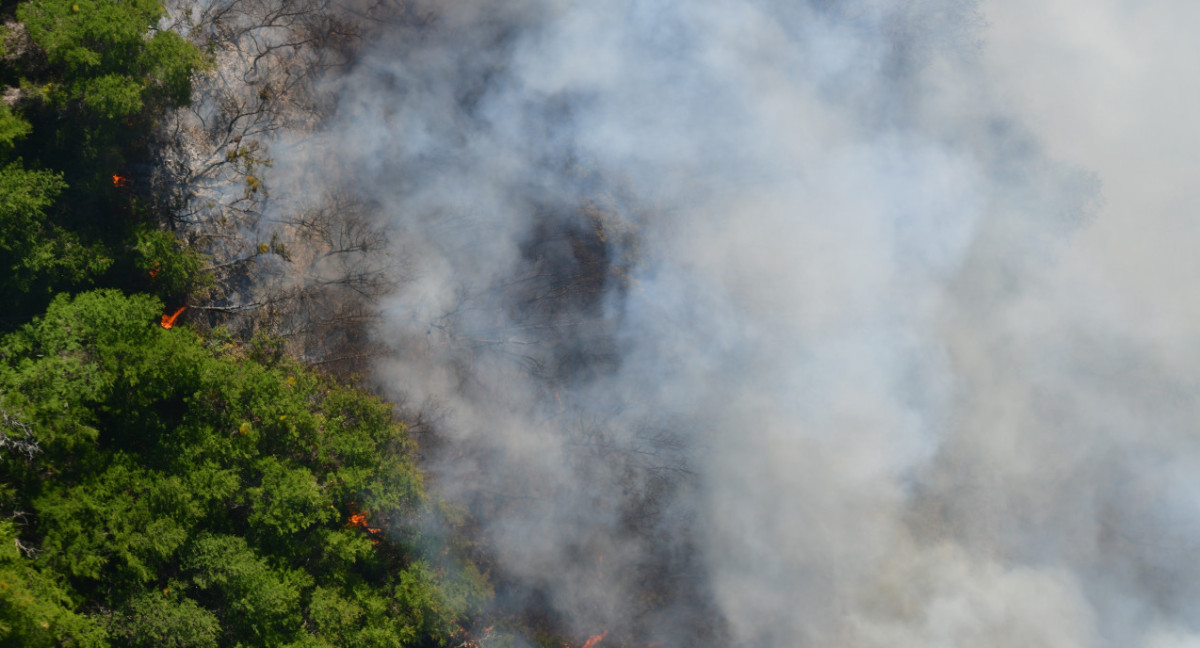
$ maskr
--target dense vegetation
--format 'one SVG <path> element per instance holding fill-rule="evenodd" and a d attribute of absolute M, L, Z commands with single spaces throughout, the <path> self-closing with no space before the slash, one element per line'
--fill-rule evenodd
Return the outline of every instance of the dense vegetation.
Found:
<path fill-rule="evenodd" d="M 103 645 L 106 636 L 119 645 L 369 646 L 442 645 L 458 631 L 458 621 L 484 590 L 443 555 L 425 555 L 417 521 L 425 508 L 420 477 L 408 459 L 404 427 L 392 422 L 389 407 L 361 392 L 337 385 L 274 354 L 266 343 L 247 348 L 218 338 L 204 340 L 188 329 L 165 330 L 153 324 L 162 306 L 156 299 L 105 290 L 56 299 L 43 317 L 6 338 L 0 370 L 0 405 L 7 445 L 3 458 L 5 498 L 13 512 L 0 528 L 6 542 L 0 564 L 0 631 L 9 633 L 6 645 L 52 645 L 67 639 L 79 645 Z"/>
<path fill-rule="evenodd" d="M 164 12 L 156 0 L 38 0 L 4 7 L 5 23 L 0 30 L 0 85 L 5 89 L 0 111 L 0 262 L 0 300 L 7 306 L 3 323 L 7 329 L 39 312 L 56 292 L 110 284 L 133 290 L 180 291 L 200 267 L 194 258 L 181 269 L 183 257 L 170 235 L 157 229 L 153 205 L 133 191 L 131 177 L 145 176 L 156 115 L 188 101 L 191 75 L 205 64 L 202 53 L 173 32 L 155 29 Z M 148 274 L 150 269 L 169 270 L 152 281 Z"/>
<path fill-rule="evenodd" d="M 289 360 L 270 337 L 239 341 L 219 330 L 203 335 L 186 326 L 161 327 L 165 300 L 173 309 L 205 280 L 202 259 L 163 228 L 163 207 L 132 185 L 147 176 L 157 116 L 188 102 L 192 74 L 208 64 L 202 52 L 173 32 L 157 29 L 164 12 L 156 0 L 34 0 L 1 4 L 0 90 L 0 332 L 0 646 L 442 646 L 465 641 L 462 625 L 489 590 L 478 572 L 429 536 L 442 526 L 437 505 L 426 498 L 404 426 L 393 420 L 390 406 Z"/>

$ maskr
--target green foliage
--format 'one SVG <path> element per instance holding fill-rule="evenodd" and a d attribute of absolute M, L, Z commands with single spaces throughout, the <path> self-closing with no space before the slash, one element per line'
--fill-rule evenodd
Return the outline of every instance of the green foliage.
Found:
<path fill-rule="evenodd" d="M 163 228 L 152 197 L 125 170 L 147 160 L 158 114 L 189 101 L 192 74 L 207 64 L 200 52 L 177 34 L 157 29 L 164 10 L 157 0 L 28 0 L 15 7 L 29 43 L 0 30 L 0 41 L 19 44 L 6 53 L 0 83 L 21 86 L 15 107 L 0 102 L 0 259 L 0 329 L 10 332 L 0 340 L 0 433 L 19 444 L 0 445 L 0 646 L 160 646 L 231 647 L 446 646 L 490 591 L 481 576 L 447 551 L 431 551 L 421 529 L 438 513 L 427 501 L 404 427 L 394 422 L 387 404 L 307 370 L 287 357 L 281 340 L 263 335 L 243 347 L 216 332 L 205 340 L 185 325 L 166 330 L 158 325 L 165 298 L 175 303 L 205 288 L 204 260 Z M 271 161 L 249 144 L 232 154 L 246 170 L 248 193 L 261 192 L 255 173 Z M 265 250 L 287 258 L 289 251 L 273 238 Z M 70 295 L 97 285 L 111 288 Z"/>
<path fill-rule="evenodd" d="M 162 591 L 148 591 L 133 597 L 124 608 L 111 619 L 110 635 L 122 645 L 132 648 L 217 648 L 220 625 L 215 615 L 191 599 L 172 594 L 169 588 Z"/>
<path fill-rule="evenodd" d="M 145 73 L 156 85 L 156 91 L 169 105 L 185 105 L 190 102 L 192 76 L 196 71 L 208 68 L 209 63 L 198 49 L 177 33 L 168 31 L 156 33 L 145 47 Z"/>
<path fill-rule="evenodd" d="M 289 467 L 274 457 L 266 457 L 259 462 L 258 467 L 261 472 L 260 485 L 249 492 L 251 511 L 249 521 L 253 526 L 262 528 L 281 537 L 286 537 L 308 529 L 319 523 L 326 522 L 336 518 L 336 509 L 332 500 L 310 471 L 302 466 Z"/>
<path fill-rule="evenodd" d="M 31 0 L 4 5 L 24 29 L 0 29 L 1 85 L 19 86 L 18 101 L 0 108 L 0 304 L 0 428 L 9 444 L 0 446 L 0 646 L 163 646 L 228 647 L 446 646 L 490 591 L 479 573 L 455 559 L 453 551 L 432 551 L 422 532 L 438 514 L 426 499 L 405 430 L 381 401 L 305 369 L 287 357 L 281 340 L 264 335 L 242 347 L 218 332 L 204 339 L 185 325 L 166 330 L 158 325 L 164 298 L 176 304 L 205 288 L 204 260 L 162 227 L 164 212 L 144 185 L 155 124 L 163 111 L 188 103 L 193 73 L 207 65 L 204 55 L 177 34 L 157 28 L 164 12 L 158 0 Z M 230 155 L 245 170 L 247 195 L 264 191 L 256 179 L 271 161 L 249 143 Z M 289 251 L 273 237 L 265 250 L 287 258 Z"/>
<path fill-rule="evenodd" d="M 98 285 L 116 285 L 128 290 L 152 290 L 160 295 L 178 297 L 203 284 L 197 255 L 180 250 L 180 245 L 167 233 L 151 234 L 157 198 L 128 179 L 129 169 L 149 160 L 154 127 L 160 113 L 189 102 L 192 74 L 208 65 L 202 53 L 178 34 L 157 28 L 165 13 L 159 0 L 27 0 L 16 5 L 15 16 L 22 24 L 20 41 L 5 28 L 0 40 L 19 42 L 0 67 L 0 84 L 20 87 L 16 103 L 0 103 L 0 251 L 6 267 L 0 268 L 0 302 L 7 306 L 0 328 L 9 330 L 43 309 L 52 293 L 85 289 Z M 150 280 L 146 262 L 162 265 L 163 279 Z"/>
<path fill-rule="evenodd" d="M 214 608 L 222 611 L 221 620 L 224 627 L 246 643 L 268 646 L 280 645 L 296 632 L 301 620 L 301 586 L 305 579 L 274 569 L 248 545 L 245 539 L 235 536 L 205 534 L 196 539 L 183 562 L 183 568 L 191 574 L 193 583 Z"/>
<path fill-rule="evenodd" d="M 165 296 L 187 294 L 203 288 L 211 283 L 211 277 L 203 272 L 205 261 L 193 248 L 183 246 L 173 234 L 163 230 L 140 227 L 135 231 L 136 245 L 135 268 L 139 275 L 149 278 L 152 289 L 156 293 Z"/>
<path fill-rule="evenodd" d="M 123 75 L 110 74 L 91 78 L 79 84 L 79 95 L 85 104 L 98 115 L 107 119 L 113 119 L 138 112 L 142 106 L 142 84 L 135 79 Z"/>
<path fill-rule="evenodd" d="M 189 99 L 191 74 L 205 63 L 199 51 L 173 32 L 157 31 L 157 24 L 164 12 L 158 0 L 31 0 L 18 6 L 17 16 L 25 25 L 31 37 L 44 51 L 56 73 L 49 83 L 53 100 L 62 104 L 79 101 L 105 120 L 129 116 L 140 111 L 145 103 L 162 104 L 182 104 Z"/>
<path fill-rule="evenodd" d="M 46 561 L 58 572 L 81 578 L 99 579 L 106 575 L 115 575 L 120 582 L 136 585 L 151 582 L 186 540 L 190 529 L 199 520 L 202 509 L 187 483 L 179 477 L 143 470 L 134 465 L 129 456 L 118 456 L 106 470 L 86 476 L 70 486 L 54 482 L 34 504 L 47 533 L 43 548 L 46 552 Z"/>
<path fill-rule="evenodd" d="M 162 304 L 154 298 L 105 290 L 54 299 L 44 316 L 6 337 L 0 347 L 0 412 L 28 426 L 41 451 L 34 455 L 0 453 L 0 493 L 12 493 L 3 511 L 28 511 L 28 526 L 0 525 L 0 547 L 35 546 L 37 554 L 0 553 L 0 646 L 14 645 L 353 646 L 446 645 L 488 593 L 482 578 L 444 552 L 425 551 L 418 519 L 435 514 L 426 501 L 404 428 L 393 421 L 387 405 L 366 394 L 334 383 L 281 357 L 263 365 L 237 346 L 218 339 L 206 341 L 185 326 L 165 330 L 155 324 Z"/>
<path fill-rule="evenodd" d="M 0 521 L 0 647 L 15 647 L 34 648 L 67 645 L 85 647 L 104 646 L 104 628 L 93 620 L 75 613 L 68 592 L 50 576 L 36 569 L 31 561 L 23 555 L 17 543 L 18 531 L 12 521 Z"/>
<path fill-rule="evenodd" d="M 0 101 L 0 151 L 6 152 L 11 150 L 16 140 L 23 138 L 31 132 L 32 126 L 28 121 L 15 114 L 6 103 Z"/>
<path fill-rule="evenodd" d="M 16 161 L 0 169 L 0 256 L 7 267 L 0 274 L 0 291 L 29 292 L 39 285 L 46 287 L 65 281 L 78 283 L 106 269 L 111 261 L 94 245 L 83 245 L 78 236 L 50 222 L 45 211 L 65 186 L 60 175 L 47 171 L 26 170 Z"/>

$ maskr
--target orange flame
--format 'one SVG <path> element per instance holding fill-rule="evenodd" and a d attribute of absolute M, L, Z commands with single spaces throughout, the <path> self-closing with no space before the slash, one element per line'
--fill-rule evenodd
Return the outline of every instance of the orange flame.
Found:
<path fill-rule="evenodd" d="M 347 526 L 359 526 L 374 534 L 380 533 L 382 529 L 369 527 L 365 514 L 361 513 L 354 513 L 348 517 Z"/>
<path fill-rule="evenodd" d="M 595 635 L 591 636 L 581 648 L 594 648 L 604 639 L 607 634 L 607 631 L 599 635 Z"/>
<path fill-rule="evenodd" d="M 378 536 L 382 532 L 382 528 L 374 528 L 370 526 L 364 513 L 359 512 L 352 510 L 351 514 L 347 520 L 347 526 L 357 526 L 365 529 L 372 538 L 373 544 L 379 544 L 380 540 Z"/>
<path fill-rule="evenodd" d="M 112 174 L 112 183 L 114 187 L 126 187 L 129 183 L 129 178 L 115 174 Z"/>
<path fill-rule="evenodd" d="M 171 329 L 180 315 L 188 308 L 184 306 L 179 308 L 176 312 L 170 315 L 163 314 L 161 318 L 161 326 L 165 329 Z"/>

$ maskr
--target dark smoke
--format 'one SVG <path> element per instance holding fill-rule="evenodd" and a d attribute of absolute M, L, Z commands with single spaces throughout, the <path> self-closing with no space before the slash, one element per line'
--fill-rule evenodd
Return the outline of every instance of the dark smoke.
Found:
<path fill-rule="evenodd" d="M 1171 239 L 1162 211 L 1146 216 L 1145 250 L 1129 216 L 1103 208 L 1097 174 L 1111 172 L 1119 145 L 1087 147 L 1046 127 L 1055 107 L 1027 102 L 1042 75 L 1092 68 L 1054 55 L 1022 66 L 1020 12 L 961 1 L 702 0 L 698 2 L 525 0 L 517 2 L 416 2 L 372 27 L 373 42 L 321 90 L 337 102 L 318 139 L 276 142 L 278 184 L 319 173 L 343 179 L 384 214 L 409 276 L 387 304 L 377 339 L 398 352 L 376 368 L 384 389 L 437 422 L 423 452 L 439 493 L 468 506 L 487 540 L 502 613 L 583 635 L 609 630 L 612 640 L 665 646 L 1188 646 L 1200 643 L 1200 534 L 1194 308 L 1165 305 L 1189 293 L 1167 289 L 1142 259 Z M 1038 16 L 1042 45 L 1087 29 Z M 1116 12 L 1057 2 L 1070 15 Z M 1133 268 L 1129 277 L 1110 262 L 1114 250 Z M 1114 203 L 1130 208 L 1130 189 L 1120 190 Z"/>

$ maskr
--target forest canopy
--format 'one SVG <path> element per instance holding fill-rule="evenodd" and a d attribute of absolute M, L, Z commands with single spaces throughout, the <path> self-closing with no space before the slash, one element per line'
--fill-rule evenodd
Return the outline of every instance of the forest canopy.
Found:
<path fill-rule="evenodd" d="M 203 338 L 187 328 L 166 330 L 155 324 L 163 305 L 155 298 L 106 290 L 56 298 L 44 316 L 5 338 L 0 355 L 0 440 L 5 518 L 0 524 L 0 645 L 355 646 L 442 645 L 461 630 L 460 621 L 488 592 L 480 575 L 443 552 L 430 551 L 420 521 L 430 515 L 420 475 L 411 462 L 405 427 L 392 421 L 390 407 L 363 392 L 340 385 L 271 352 L 269 343 L 247 348 L 219 337 Z"/>
<path fill-rule="evenodd" d="M 225 330 L 164 325 L 163 313 L 180 313 L 208 280 L 205 257 L 171 231 L 171 205 L 151 190 L 160 127 L 168 113 L 190 103 L 194 75 L 212 64 L 208 54 L 164 25 L 165 10 L 157 0 L 34 0 L 0 5 L 0 304 L 0 538 L 0 646 L 442 646 L 465 641 L 465 625 L 491 593 L 485 578 L 442 539 L 446 507 L 427 497 L 406 427 L 394 418 L 392 405 L 290 359 L 274 336 L 236 337 Z"/>
<path fill-rule="evenodd" d="M 109 0 L 34 0 L 3 8 L 7 19 L 0 31 L 3 52 L 0 58 L 0 84 L 5 88 L 0 110 L 0 224 L 0 298 L 8 307 L 0 325 L 8 329 L 38 313 L 54 293 L 111 285 L 133 290 L 176 291 L 182 286 L 153 285 L 139 269 L 153 263 L 168 263 L 184 252 L 176 246 L 164 258 L 147 260 L 138 240 L 165 220 L 151 197 L 130 184 L 149 175 L 157 121 L 166 112 L 189 103 L 193 74 L 207 65 L 203 52 L 174 32 L 157 28 L 165 9 L 155 0 L 116 2 Z"/>

